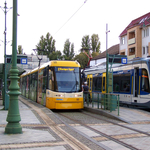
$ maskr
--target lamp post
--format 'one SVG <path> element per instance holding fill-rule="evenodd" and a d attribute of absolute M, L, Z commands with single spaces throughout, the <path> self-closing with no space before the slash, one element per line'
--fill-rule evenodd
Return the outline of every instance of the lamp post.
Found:
<path fill-rule="evenodd" d="M 10 71 L 10 75 L 11 83 L 9 87 L 9 93 L 10 99 L 9 108 L 6 121 L 8 122 L 5 128 L 5 133 L 9 134 L 13 134 L 22 133 L 22 128 L 19 122 L 21 121 L 20 113 L 19 113 L 18 96 L 20 95 L 18 81 L 19 78 L 18 75 L 19 70 L 17 68 L 17 0 L 13 0 L 13 36 L 12 53 L 12 67 Z"/>
<path fill-rule="evenodd" d="M 0 7 L 3 11 L 5 14 L 5 23 L 4 38 L 4 79 L 3 77 L 4 81 L 3 84 L 4 82 L 4 97 L 3 95 L 4 101 L 4 109 L 7 110 L 8 110 L 9 102 L 9 98 L 7 94 L 6 95 L 7 87 L 7 80 L 6 65 L 6 30 L 7 32 L 6 23 L 6 15 L 9 10 L 13 8 L 12 7 L 8 8 L 7 9 L 7 5 L 6 0 L 4 4 L 6 5 L 3 7 L 0 6 Z"/>
<path fill-rule="evenodd" d="M 109 31 L 111 30 L 108 31 L 108 24 L 106 24 L 106 93 L 108 93 L 108 66 L 109 68 L 108 64 L 109 60 L 109 56 L 107 48 L 108 43 L 107 42 L 108 36 L 108 32 L 111 32 Z"/>

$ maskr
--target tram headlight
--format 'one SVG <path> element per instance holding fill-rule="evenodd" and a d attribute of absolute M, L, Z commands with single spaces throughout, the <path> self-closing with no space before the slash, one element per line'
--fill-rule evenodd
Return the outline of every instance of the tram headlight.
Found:
<path fill-rule="evenodd" d="M 79 94 L 75 94 L 75 97 L 81 97 L 83 95 Z"/>
<path fill-rule="evenodd" d="M 63 97 L 63 95 L 59 94 L 61 95 L 55 95 L 58 97 Z"/>

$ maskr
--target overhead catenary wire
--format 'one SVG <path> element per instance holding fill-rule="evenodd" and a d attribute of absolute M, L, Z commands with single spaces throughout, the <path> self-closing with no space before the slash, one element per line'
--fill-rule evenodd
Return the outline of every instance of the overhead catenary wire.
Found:
<path fill-rule="evenodd" d="M 64 27 L 75 14 L 80 10 L 87 1 L 87 0 L 84 1 L 84 2 L 77 10 L 65 23 L 56 31 L 54 35 L 55 35 Z"/>

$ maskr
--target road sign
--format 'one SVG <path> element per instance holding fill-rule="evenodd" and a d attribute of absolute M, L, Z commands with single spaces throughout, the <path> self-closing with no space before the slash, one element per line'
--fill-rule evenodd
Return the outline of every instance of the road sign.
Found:
<path fill-rule="evenodd" d="M 123 64 L 127 64 L 127 58 L 121 58 L 122 65 Z"/>
<path fill-rule="evenodd" d="M 27 64 L 27 58 L 21 58 L 21 64 Z"/>

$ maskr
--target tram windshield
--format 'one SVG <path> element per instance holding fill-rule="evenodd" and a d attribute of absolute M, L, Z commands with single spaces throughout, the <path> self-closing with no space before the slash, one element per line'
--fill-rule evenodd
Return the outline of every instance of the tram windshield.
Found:
<path fill-rule="evenodd" d="M 80 81 L 80 77 L 79 68 L 75 67 L 55 67 L 55 90 L 59 92 L 65 92 L 69 93 L 73 92 L 77 92 L 81 91 Z"/>

